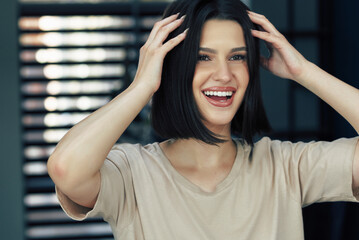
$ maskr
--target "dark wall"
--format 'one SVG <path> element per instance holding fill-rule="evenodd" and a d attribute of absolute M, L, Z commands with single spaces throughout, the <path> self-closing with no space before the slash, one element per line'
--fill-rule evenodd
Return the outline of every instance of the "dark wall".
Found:
<path fill-rule="evenodd" d="M 359 5 L 359 1 L 355 0 L 347 0 L 343 1 L 339 0 L 334 0 L 333 29 L 333 44 L 334 58 L 333 63 L 334 75 L 351 85 L 359 89 Z M 337 205 L 333 212 L 335 217 L 338 238 L 335 239 L 355 240 L 359 240 L 359 204 L 349 203 L 343 203 Z M 353 128 L 340 116 L 336 113 L 334 120 L 334 132 L 336 137 L 350 137 L 358 135 Z"/>
<path fill-rule="evenodd" d="M 333 36 L 334 42 L 333 46 L 334 54 L 334 75 L 351 85 L 359 89 L 359 1 L 355 0 L 347 0 L 343 1 L 339 0 L 334 0 L 334 14 L 333 18 L 334 22 Z M 355 136 L 355 131 L 343 118 L 336 116 L 335 132 L 336 136 Z M 332 51 L 329 48 L 328 51 Z"/>
<path fill-rule="evenodd" d="M 22 196 L 23 192 L 21 147 L 20 132 L 21 127 L 20 122 L 19 85 L 17 63 L 18 59 L 17 54 L 17 27 L 16 23 L 17 19 L 17 1 L 13 0 L 0 0 L 0 28 L 2 31 L 0 38 L 0 151 L 1 155 L 0 162 L 0 187 L 1 191 L 0 218 L 0 238 L 8 240 L 19 240 L 23 239 L 23 203 Z"/>

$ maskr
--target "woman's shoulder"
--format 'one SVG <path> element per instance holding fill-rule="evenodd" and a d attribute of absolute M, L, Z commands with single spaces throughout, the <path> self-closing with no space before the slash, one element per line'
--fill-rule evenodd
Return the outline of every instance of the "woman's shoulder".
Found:
<path fill-rule="evenodd" d="M 263 153 L 264 152 L 273 154 L 277 152 L 280 152 L 288 150 L 289 151 L 293 148 L 303 146 L 303 147 L 308 144 L 316 143 L 316 141 L 306 142 L 301 141 L 295 142 L 287 140 L 284 140 L 274 139 L 268 136 L 264 136 L 259 138 L 254 141 L 253 145 L 248 144 L 245 140 L 241 139 L 236 139 L 234 140 L 238 143 L 236 144 L 243 147 L 242 148 L 246 151 L 258 153 Z"/>
<path fill-rule="evenodd" d="M 237 146 L 241 146 L 244 150 L 251 150 L 265 146 L 271 145 L 273 143 L 277 142 L 279 143 L 281 141 L 277 140 L 273 140 L 269 137 L 268 136 L 264 136 L 264 137 L 259 138 L 255 140 L 253 145 L 251 145 L 244 140 L 245 139 L 239 138 L 233 138 L 234 142 L 236 142 Z"/>
<path fill-rule="evenodd" d="M 125 143 L 115 144 L 109 153 L 106 159 L 106 163 L 110 163 L 122 172 L 131 172 L 132 177 L 139 176 L 144 172 L 148 171 L 160 173 L 166 171 L 167 167 L 166 159 L 163 154 L 160 147 L 158 142 L 154 142 L 146 144 L 135 143 L 137 144 Z"/>
<path fill-rule="evenodd" d="M 267 149 L 273 152 L 279 151 L 284 152 L 288 151 L 290 152 L 297 151 L 301 152 L 310 149 L 314 150 L 315 149 L 334 148 L 334 147 L 339 149 L 344 148 L 350 147 L 358 141 L 359 137 L 348 138 L 344 137 L 332 140 L 333 141 L 323 140 L 300 140 L 296 141 L 284 140 L 273 139 L 269 137 L 265 136 L 256 141 L 251 149 L 254 150 Z"/>
<path fill-rule="evenodd" d="M 144 144 L 138 143 L 117 143 L 111 148 L 110 153 L 118 153 L 120 152 L 128 154 L 133 154 L 145 152 L 151 153 L 158 152 L 158 148 L 159 144 L 158 142 L 155 142 L 151 143 Z"/>
<path fill-rule="evenodd" d="M 155 142 L 151 143 L 144 144 L 136 143 L 118 143 L 113 146 L 109 153 L 107 157 L 108 160 L 113 161 L 124 161 L 128 162 L 134 160 L 134 161 L 138 161 L 141 159 L 156 159 L 161 157 L 161 150 L 159 144 L 159 142 Z"/>

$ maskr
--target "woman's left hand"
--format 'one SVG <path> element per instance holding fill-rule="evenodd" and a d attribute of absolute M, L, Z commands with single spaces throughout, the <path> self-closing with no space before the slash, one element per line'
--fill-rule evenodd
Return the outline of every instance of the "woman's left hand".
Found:
<path fill-rule="evenodd" d="M 287 40 L 269 21 L 265 16 L 249 11 L 248 12 L 249 16 L 253 23 L 257 24 L 262 27 L 264 31 L 252 30 L 252 35 L 267 42 L 270 52 L 269 58 L 261 56 L 261 62 L 262 66 L 274 74 L 282 78 L 291 79 L 296 81 L 298 79 L 304 74 L 305 74 L 306 66 L 308 62 Z"/>

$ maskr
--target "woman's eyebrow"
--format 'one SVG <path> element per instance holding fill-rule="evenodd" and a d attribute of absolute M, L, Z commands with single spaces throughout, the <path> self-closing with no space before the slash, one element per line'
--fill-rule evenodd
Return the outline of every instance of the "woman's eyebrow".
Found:
<path fill-rule="evenodd" d="M 205 47 L 201 47 L 200 46 L 199 51 L 209 52 L 210 53 L 216 54 L 217 52 L 217 50 Z M 234 52 L 242 51 L 246 51 L 248 49 L 245 47 L 240 47 L 236 48 L 231 49 L 230 53 L 231 51 L 231 53 Z"/>
<path fill-rule="evenodd" d="M 245 51 L 248 49 L 245 47 L 238 47 L 240 48 L 235 48 L 231 49 L 231 52 Z"/>

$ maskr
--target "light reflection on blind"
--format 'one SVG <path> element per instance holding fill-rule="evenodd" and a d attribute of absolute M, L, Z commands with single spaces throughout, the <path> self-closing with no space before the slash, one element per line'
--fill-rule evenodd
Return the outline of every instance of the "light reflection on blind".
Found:
<path fill-rule="evenodd" d="M 149 17 L 144 17 L 140 19 L 141 26 L 150 30 L 152 28 L 156 21 L 160 20 L 162 18 L 159 16 L 153 16 Z"/>
<path fill-rule="evenodd" d="M 57 222 L 62 221 L 60 222 L 67 221 L 68 221 L 68 217 L 63 210 L 59 209 L 60 210 L 37 210 L 27 214 L 26 216 L 27 220 L 34 222 L 42 222 L 46 221 Z"/>
<path fill-rule="evenodd" d="M 49 211 L 35 211 L 27 214 L 26 217 L 28 220 L 32 221 L 53 220 L 67 220 L 68 218 L 64 211 L 60 210 L 51 210 L 53 211 L 47 210 Z"/>
<path fill-rule="evenodd" d="M 98 48 L 88 49 L 84 48 L 66 49 L 50 49 L 46 49 L 30 50 L 25 50 L 21 52 L 20 57 L 22 61 L 26 62 L 51 63 L 74 62 L 93 62 L 116 61 L 122 61 L 126 59 L 127 55 L 125 50 L 121 48 Z M 136 57 L 136 53 L 133 50 L 127 58 L 133 59 Z"/>
<path fill-rule="evenodd" d="M 104 105 L 110 101 L 111 97 L 87 97 L 82 97 L 48 97 L 44 99 L 43 98 L 35 99 L 27 99 L 23 101 L 23 109 L 27 111 L 41 111 L 45 110 L 50 111 L 57 111 L 80 110 L 93 110 L 98 108 Z"/>
<path fill-rule="evenodd" d="M 142 44 L 143 43 L 144 44 L 147 40 L 149 36 L 149 33 L 145 34 L 144 34 L 140 36 L 140 40 Z"/>
<path fill-rule="evenodd" d="M 46 159 L 51 155 L 55 148 L 55 146 L 33 146 L 35 145 L 27 147 L 24 150 L 24 154 L 26 158 L 30 160 L 34 160 L 46 158 Z"/>
<path fill-rule="evenodd" d="M 33 142 L 40 143 L 56 143 L 67 133 L 69 129 L 52 129 L 48 130 L 29 130 L 25 133 L 23 135 L 23 139 L 28 143 L 35 143 Z"/>
<path fill-rule="evenodd" d="M 106 29 L 110 29 L 129 28 L 134 27 L 135 23 L 134 19 L 130 17 L 110 16 L 43 16 L 39 17 L 24 17 L 20 19 L 19 24 L 19 28 L 23 30 L 40 30 L 44 31 L 65 30 L 89 30 Z"/>
<path fill-rule="evenodd" d="M 27 214 L 26 217 L 28 221 L 36 222 L 51 221 L 64 221 L 68 220 L 68 216 L 66 215 L 64 211 L 60 210 L 49 210 L 45 211 L 41 210 L 43 211 L 35 211 Z"/>
<path fill-rule="evenodd" d="M 55 193 L 50 193 L 46 194 L 27 194 L 24 199 L 25 206 L 30 207 L 38 207 L 42 206 L 44 207 L 55 206 L 59 206 L 59 203 Z"/>
<path fill-rule="evenodd" d="M 59 127 L 71 125 L 75 125 L 76 124 L 88 116 L 91 113 L 50 113 L 46 114 L 30 114 L 23 116 L 22 121 L 24 126 L 31 127 Z"/>
<path fill-rule="evenodd" d="M 36 95 L 47 94 L 51 95 L 70 94 L 95 94 L 106 93 L 110 92 L 114 90 L 121 90 L 124 84 L 121 80 L 101 80 L 81 81 L 71 80 L 69 81 L 60 81 L 38 82 L 24 83 L 22 86 L 22 92 L 27 95 Z"/>
<path fill-rule="evenodd" d="M 34 175 L 43 175 L 47 174 L 47 166 L 45 162 L 32 162 L 30 163 L 25 163 L 23 167 L 23 170 L 25 174 L 29 176 Z"/>
<path fill-rule="evenodd" d="M 85 234 L 87 235 L 94 236 L 98 235 L 111 234 L 111 229 L 109 225 L 104 223 L 103 224 L 97 223 L 95 224 L 78 224 L 66 226 L 62 225 L 56 225 L 45 227 L 31 227 L 27 229 L 27 235 L 34 238 L 59 237 L 80 236 Z"/>
<path fill-rule="evenodd" d="M 124 66 L 117 64 L 81 64 L 67 65 L 63 65 L 49 64 L 51 65 L 39 66 L 25 66 L 20 69 L 22 77 L 35 79 L 40 78 L 54 79 L 73 78 L 88 78 L 111 77 L 120 77 L 124 75 L 125 71 Z"/>
<path fill-rule="evenodd" d="M 49 33 L 25 33 L 20 35 L 20 43 L 24 46 L 46 46 L 50 47 L 73 46 L 86 46 L 109 45 L 120 45 L 129 43 L 133 43 L 135 39 L 134 35 L 129 33 L 119 33 L 105 32 L 101 33 L 89 32 L 60 33 L 56 32 Z"/>

